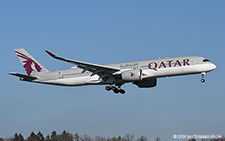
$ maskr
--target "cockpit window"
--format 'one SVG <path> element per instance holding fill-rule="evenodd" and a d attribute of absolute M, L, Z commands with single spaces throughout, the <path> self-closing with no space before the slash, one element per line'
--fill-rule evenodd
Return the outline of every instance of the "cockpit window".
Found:
<path fill-rule="evenodd" d="M 203 62 L 211 62 L 207 59 L 204 59 Z"/>

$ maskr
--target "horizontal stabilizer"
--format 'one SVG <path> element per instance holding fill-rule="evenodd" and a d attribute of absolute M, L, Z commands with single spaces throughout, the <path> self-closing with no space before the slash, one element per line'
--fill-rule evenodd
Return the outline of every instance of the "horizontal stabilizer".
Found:
<path fill-rule="evenodd" d="M 8 73 L 8 74 L 16 76 L 21 78 L 21 80 L 34 80 L 38 78 L 36 77 L 35 77 L 27 75 L 16 73 Z"/>

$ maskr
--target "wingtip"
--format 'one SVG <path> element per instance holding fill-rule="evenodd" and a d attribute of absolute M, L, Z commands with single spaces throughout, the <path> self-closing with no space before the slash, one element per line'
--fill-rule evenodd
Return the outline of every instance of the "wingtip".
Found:
<path fill-rule="evenodd" d="M 47 50 L 44 51 L 47 52 L 50 56 L 54 57 L 56 55 Z"/>

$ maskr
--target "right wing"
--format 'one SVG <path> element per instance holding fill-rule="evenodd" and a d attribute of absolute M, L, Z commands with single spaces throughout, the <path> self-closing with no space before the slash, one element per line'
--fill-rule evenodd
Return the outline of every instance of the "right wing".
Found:
<path fill-rule="evenodd" d="M 46 50 L 47 53 L 52 57 L 56 59 L 64 61 L 78 65 L 77 67 L 81 68 L 85 71 L 89 71 L 94 73 L 92 74 L 98 74 L 100 76 L 104 74 L 109 74 L 111 75 L 116 72 L 120 71 L 120 69 L 118 68 L 112 67 L 101 65 L 94 64 L 90 63 L 83 62 L 75 60 L 72 60 L 64 58 L 57 56 L 54 54 Z"/>

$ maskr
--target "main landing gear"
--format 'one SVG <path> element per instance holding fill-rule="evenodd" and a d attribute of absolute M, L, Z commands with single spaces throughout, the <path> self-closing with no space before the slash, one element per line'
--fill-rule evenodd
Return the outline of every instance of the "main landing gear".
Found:
<path fill-rule="evenodd" d="M 201 82 L 204 83 L 205 81 L 204 76 L 205 78 L 206 72 L 203 72 L 201 73 L 202 77 Z"/>
<path fill-rule="evenodd" d="M 117 93 L 125 94 L 125 90 L 124 90 L 119 87 L 121 87 L 120 85 L 117 89 L 115 86 L 107 86 L 104 88 L 108 91 L 112 90 L 114 93 L 119 94 Z"/>

